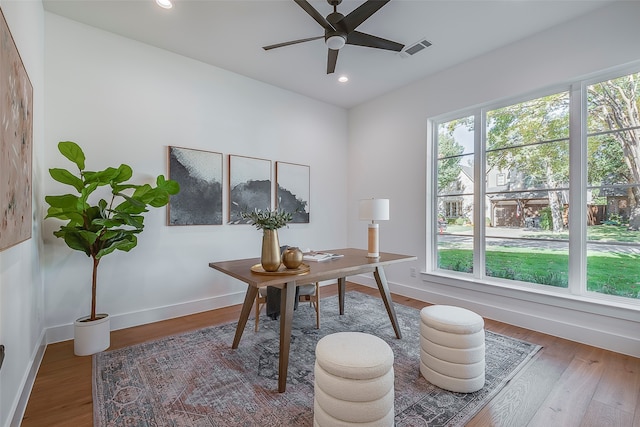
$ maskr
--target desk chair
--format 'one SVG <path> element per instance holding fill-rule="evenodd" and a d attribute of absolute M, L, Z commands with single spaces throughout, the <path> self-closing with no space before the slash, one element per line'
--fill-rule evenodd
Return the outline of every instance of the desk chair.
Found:
<path fill-rule="evenodd" d="M 320 329 L 319 288 L 319 281 L 314 284 L 298 285 L 298 302 L 308 302 L 315 307 L 316 315 L 316 328 Z M 267 287 L 261 287 L 256 297 L 255 308 L 255 331 L 257 332 L 259 328 L 259 324 L 260 312 L 262 308 L 266 303 Z"/>

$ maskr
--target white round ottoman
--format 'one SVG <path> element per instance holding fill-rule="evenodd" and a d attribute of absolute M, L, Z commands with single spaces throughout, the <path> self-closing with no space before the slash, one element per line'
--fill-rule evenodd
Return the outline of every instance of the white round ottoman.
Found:
<path fill-rule="evenodd" d="M 481 316 L 465 308 L 443 305 L 434 305 L 423 308 L 420 313 L 421 319 L 420 333 L 421 355 L 420 372 L 427 381 L 441 388 L 454 392 L 467 393 L 478 391 L 484 386 L 485 378 L 485 345 L 484 322 Z"/>
<path fill-rule="evenodd" d="M 340 332 L 328 335 L 319 340 L 316 346 L 316 354 L 314 388 L 314 426 L 323 427 L 385 427 L 394 425 L 394 389 L 393 352 L 387 343 L 381 339 L 372 335 L 358 332 Z"/>

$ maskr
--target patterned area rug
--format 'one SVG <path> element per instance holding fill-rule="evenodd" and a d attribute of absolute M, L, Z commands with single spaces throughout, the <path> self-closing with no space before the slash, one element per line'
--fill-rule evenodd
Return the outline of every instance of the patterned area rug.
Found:
<path fill-rule="evenodd" d="M 419 311 L 399 304 L 395 306 L 403 338 L 396 339 L 381 299 L 353 291 L 346 294 L 345 316 L 339 316 L 337 295 L 321 299 L 321 330 L 315 330 L 315 312 L 308 304 L 301 304 L 294 313 L 287 392 L 278 394 L 277 386 L 279 321 L 273 321 L 263 314 L 258 333 L 253 331 L 253 322 L 249 321 L 237 351 L 231 349 L 236 323 L 210 327 L 113 351 L 100 353 L 93 356 L 93 388 L 94 426 L 196 426 L 200 427 L 221 426 L 313 426 L 313 371 L 316 343 L 324 335 L 340 331 L 359 331 L 373 334 L 387 341 L 394 352 L 396 426 L 462 426 L 480 410 L 539 350 L 539 346 L 486 331 L 486 385 L 480 391 L 468 394 L 448 392 L 432 385 L 419 375 Z"/>

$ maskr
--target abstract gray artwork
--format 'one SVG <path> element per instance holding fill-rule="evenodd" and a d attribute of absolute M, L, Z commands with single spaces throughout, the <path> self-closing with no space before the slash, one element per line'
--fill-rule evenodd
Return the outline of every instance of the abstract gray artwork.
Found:
<path fill-rule="evenodd" d="M 292 223 L 309 223 L 310 209 L 309 205 L 310 195 L 310 166 L 281 162 L 276 162 L 277 202 L 277 208 L 293 214 Z"/>
<path fill-rule="evenodd" d="M 229 197 L 230 201 L 229 206 L 229 224 L 245 224 L 250 222 L 241 218 L 241 212 L 247 212 L 255 210 L 253 209 L 267 210 L 271 209 L 271 161 L 269 160 L 233 155 L 229 155 Z"/>
<path fill-rule="evenodd" d="M 180 185 L 180 192 L 176 195 L 171 197 L 169 205 L 168 225 L 222 225 L 222 154 L 220 153 L 169 146 L 169 178 L 177 181 Z"/>

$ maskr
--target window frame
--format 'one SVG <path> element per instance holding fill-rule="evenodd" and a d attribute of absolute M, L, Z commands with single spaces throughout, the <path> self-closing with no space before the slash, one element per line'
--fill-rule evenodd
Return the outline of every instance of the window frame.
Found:
<path fill-rule="evenodd" d="M 427 119 L 427 163 L 429 171 L 426 175 L 426 255 L 426 269 L 421 278 L 426 281 L 435 281 L 442 284 L 503 295 L 512 295 L 519 298 L 564 307 L 572 300 L 584 311 L 587 303 L 589 312 L 614 313 L 607 311 L 612 308 L 630 308 L 632 312 L 640 310 L 640 299 L 622 297 L 587 291 L 587 163 L 588 157 L 587 134 L 587 86 L 597 83 L 640 72 L 640 62 L 597 73 L 579 80 L 479 105 L 432 117 Z M 569 93 L 569 204 L 573 207 L 569 211 L 569 243 L 568 288 L 558 288 L 532 283 L 486 276 L 485 265 L 486 237 L 484 215 L 486 202 L 484 177 L 486 172 L 486 157 L 485 144 L 487 112 L 493 110 L 565 91 Z M 474 258 L 472 274 L 438 268 L 438 241 L 437 218 L 438 214 L 437 161 L 438 125 L 470 116 L 474 118 L 474 223 L 473 244 Z M 593 310 L 594 303 L 602 308 Z M 621 317 L 617 311 L 615 317 Z"/>

